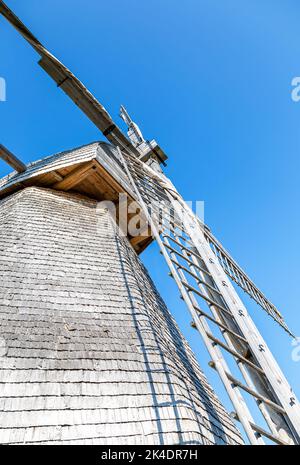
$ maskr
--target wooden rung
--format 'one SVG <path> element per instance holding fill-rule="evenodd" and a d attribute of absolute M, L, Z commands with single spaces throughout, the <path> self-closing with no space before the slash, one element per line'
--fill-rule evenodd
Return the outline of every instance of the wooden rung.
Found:
<path fill-rule="evenodd" d="M 263 396 L 259 394 L 258 393 L 242 383 L 231 375 L 231 374 L 226 372 L 226 375 L 231 382 L 236 386 L 239 387 L 247 392 L 254 397 L 263 402 L 282 414 L 286 415 L 285 411 L 282 407 Z M 215 362 L 211 361 L 207 364 L 216 371 L 216 369 Z"/>
<path fill-rule="evenodd" d="M 261 395 L 238 380 L 228 373 L 226 373 L 227 376 L 230 381 L 236 386 L 242 389 L 246 392 L 262 402 L 270 406 L 270 407 L 284 415 L 286 415 L 286 413 L 284 409 L 280 406 L 272 401 Z"/>
<path fill-rule="evenodd" d="M 209 284 L 187 268 L 180 264 L 178 264 L 178 267 L 189 274 L 196 280 L 198 284 L 203 284 L 206 288 L 222 297 L 222 295 L 220 291 Z"/>
<path fill-rule="evenodd" d="M 165 247 L 166 247 L 174 253 L 176 254 L 184 260 L 191 264 L 193 266 L 197 269 L 198 269 L 204 273 L 210 276 L 211 276 L 211 273 L 204 269 L 203 268 L 186 257 L 177 250 L 172 247 L 164 242 Z M 165 236 L 165 235 L 166 234 L 162 235 Z"/>
<path fill-rule="evenodd" d="M 238 359 L 254 369 L 258 372 L 263 375 L 265 375 L 264 371 L 259 367 L 237 352 L 229 347 L 224 343 L 215 337 L 210 333 L 207 332 L 207 335 L 209 338 L 211 340 L 216 344 L 223 348 L 224 349 L 232 355 Z"/>
<path fill-rule="evenodd" d="M 192 250 L 192 249 L 185 246 L 177 240 L 171 236 L 167 234 L 164 234 L 164 236 L 171 240 L 173 242 L 177 244 L 181 249 L 185 250 L 188 254 L 192 255 L 199 260 L 203 261 L 202 257 L 196 252 Z M 210 274 L 208 270 L 203 269 L 203 271 L 207 273 L 208 274 Z"/>
<path fill-rule="evenodd" d="M 229 333 L 243 342 L 247 344 L 248 344 L 247 340 L 242 336 L 238 334 L 229 328 L 221 322 L 218 321 L 210 315 L 205 312 L 198 307 L 194 305 L 193 305 L 195 309 L 200 315 L 201 316 L 203 316 L 208 319 L 213 323 L 217 325 L 225 331 Z M 191 326 L 196 329 L 197 329 L 196 325 L 193 321 L 191 324 Z"/>
<path fill-rule="evenodd" d="M 186 267 L 181 264 L 175 260 L 172 260 L 175 265 L 179 268 L 187 273 L 194 278 L 197 282 L 198 283 L 202 284 L 215 293 L 222 297 L 222 295 L 220 291 L 209 284 L 205 281 L 199 276 Z M 195 265 L 191 265 L 189 266 L 193 266 Z"/>
<path fill-rule="evenodd" d="M 190 260 L 179 252 L 174 249 L 170 246 L 168 245 L 164 242 L 165 247 L 167 248 L 180 257 L 192 266 L 196 268 L 197 270 L 205 272 L 205 270 L 201 269 L 202 268 L 195 264 Z M 172 259 L 171 259 L 174 264 L 178 266 L 179 264 L 176 260 Z M 209 276 L 209 273 L 205 273 L 208 274 Z"/>
<path fill-rule="evenodd" d="M 265 437 L 269 439 L 275 443 L 279 445 L 289 445 L 289 444 L 280 438 L 267 431 L 258 425 L 255 424 L 251 422 L 249 422 L 250 425 L 254 431 Z M 236 412 L 232 412 L 230 416 L 234 419 L 238 421 L 240 421 L 240 420 Z"/>
<path fill-rule="evenodd" d="M 191 292 L 193 292 L 206 301 L 211 305 L 216 307 L 220 309 L 231 316 L 229 317 L 232 317 L 232 314 L 224 307 L 220 304 L 211 299 L 189 284 L 185 282 L 182 281 L 182 284 Z"/>

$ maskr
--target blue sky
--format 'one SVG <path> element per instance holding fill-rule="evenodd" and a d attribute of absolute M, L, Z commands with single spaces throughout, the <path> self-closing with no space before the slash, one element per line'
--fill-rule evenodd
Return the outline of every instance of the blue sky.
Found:
<path fill-rule="evenodd" d="M 299 201 L 300 104 L 291 100 L 291 79 L 300 75 L 300 33 L 299 26 L 300 4 L 295 0 L 187 0 L 183 2 L 171 0 L 153 0 L 146 2 L 134 0 L 111 0 L 107 2 L 96 0 L 7 0 L 8 4 L 34 32 L 41 41 L 79 77 L 117 120 L 119 105 L 124 104 L 140 126 L 147 138 L 155 137 L 170 158 L 166 171 L 186 200 L 205 200 L 205 218 L 215 234 L 261 288 L 279 308 L 295 333 L 300 336 L 299 303 L 300 222 L 299 217 Z M 1 141 L 26 162 L 102 138 L 98 131 L 37 65 L 37 55 L 21 37 L 1 18 L 0 31 L 0 74 L 7 82 L 7 102 L 0 102 Z M 216 377 L 207 367 L 207 357 L 197 335 L 189 327 L 189 318 L 153 244 L 144 255 L 144 260 L 164 297 L 192 346 L 214 386 L 219 387 Z M 299 397 L 300 393 L 300 364 L 291 360 L 291 340 L 255 304 L 249 303 L 249 310 Z M 10 169 L 0 162 L 0 177 Z"/>

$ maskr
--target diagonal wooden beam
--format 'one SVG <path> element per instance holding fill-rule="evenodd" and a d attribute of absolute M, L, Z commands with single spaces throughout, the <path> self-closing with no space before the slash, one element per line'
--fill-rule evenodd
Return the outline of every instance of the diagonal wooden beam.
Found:
<path fill-rule="evenodd" d="M 131 245 L 134 247 L 139 244 L 139 243 L 144 241 L 151 236 L 151 229 L 147 221 L 146 222 L 144 226 L 141 230 L 139 236 L 132 237 L 130 240 Z"/>
<path fill-rule="evenodd" d="M 141 243 L 142 242 L 143 242 L 150 237 L 150 235 L 146 236 L 142 235 L 141 236 L 137 236 L 131 239 L 130 242 L 133 247 L 135 247 Z"/>
<path fill-rule="evenodd" d="M 13 154 L 4 146 L 0 143 L 0 158 L 6 162 L 8 164 L 15 170 L 20 173 L 26 171 L 27 168 L 26 165 Z"/>
<path fill-rule="evenodd" d="M 54 184 L 53 187 L 55 189 L 62 190 L 66 191 L 71 189 L 78 184 L 83 180 L 89 176 L 93 170 L 96 170 L 96 165 L 94 161 L 86 164 L 82 165 L 75 169 L 62 180 Z"/>
<path fill-rule="evenodd" d="M 88 90 L 78 78 L 62 63 L 47 50 L 43 45 L 32 33 L 4 2 L 0 0 L 0 13 L 24 38 L 37 52 L 41 57 L 39 64 L 45 71 L 87 116 L 100 130 L 107 139 L 115 145 L 119 146 L 130 153 L 140 156 L 140 153 L 127 137 L 123 133 L 119 127 L 114 122 L 109 114 L 100 102 Z"/>

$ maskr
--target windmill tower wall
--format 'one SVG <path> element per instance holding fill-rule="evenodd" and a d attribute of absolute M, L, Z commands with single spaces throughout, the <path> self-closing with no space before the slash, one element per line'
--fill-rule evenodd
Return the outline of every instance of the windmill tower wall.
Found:
<path fill-rule="evenodd" d="M 121 204 L 120 193 L 126 193 L 131 205 L 138 199 L 141 207 L 139 222 L 145 227 L 143 213 L 150 214 L 152 200 L 166 199 L 180 220 L 186 212 L 188 220 L 182 229 L 175 220 L 168 231 L 177 250 L 169 246 L 164 230 L 151 227 L 174 279 L 211 357 L 210 365 L 216 369 L 234 406 L 233 416 L 240 421 L 251 444 L 263 444 L 265 438 L 277 444 L 299 444 L 300 431 L 299 412 L 300 404 L 231 283 L 228 276 L 249 295 L 292 336 L 278 309 L 270 302 L 206 227 L 202 227 L 169 180 L 158 175 L 167 157 L 155 140 L 147 141 L 122 106 L 120 115 L 129 128 L 127 138 L 102 105 L 63 63 L 53 56 L 8 7 L 1 1 L 0 12 L 40 55 L 39 65 L 86 115 L 113 145 L 97 143 L 26 165 L 0 143 L 0 157 L 17 171 L 0 180 L 0 234 L 0 254 L 3 242 L 3 254 L 0 258 L 0 271 L 3 264 L 0 286 L 0 321 L 3 334 L 0 338 L 0 397 L 4 410 L 0 425 L 0 443 L 73 443 L 135 443 L 240 443 L 241 439 L 230 419 L 209 387 L 193 356 L 137 257 L 154 239 L 142 229 L 138 237 L 129 230 L 127 240 L 118 236 L 107 213 L 96 204 L 97 200 L 110 200 L 116 205 Z M 255 424 L 250 411 L 255 404 L 242 396 L 241 390 L 254 399 L 265 421 L 266 430 Z M 219 348 L 226 351 L 238 363 L 241 381 L 233 376 Z M 215 337 L 206 326 L 207 319 L 221 330 L 222 341 Z M 40 201 L 39 206 L 34 202 L 24 209 L 23 200 L 28 193 Z M 209 306 L 209 314 L 202 313 L 195 296 L 200 297 Z M 78 197 L 75 192 L 95 199 L 94 204 Z M 60 198 L 65 220 L 53 199 Z M 173 260 L 174 253 L 186 264 L 187 268 Z M 116 349 L 113 342 L 122 346 L 125 350 Z M 184 237 L 179 238 L 177 229 L 183 231 Z M 56 191 L 74 192 L 69 196 Z M 90 243 L 95 243 L 95 251 L 91 252 Z M 168 400 L 159 401 L 159 396 L 167 396 Z M 30 189 L 30 185 L 48 190 Z"/>
<path fill-rule="evenodd" d="M 192 443 L 197 444 L 240 443 L 241 439 L 230 418 L 209 386 L 192 353 L 134 250 L 127 239 L 119 236 L 108 212 L 97 207 L 97 202 L 77 195 L 30 187 L 0 201 L 0 267 L 1 273 L 0 296 L 1 325 L 0 390 L 0 444 L 13 443 L 162 444 Z"/>

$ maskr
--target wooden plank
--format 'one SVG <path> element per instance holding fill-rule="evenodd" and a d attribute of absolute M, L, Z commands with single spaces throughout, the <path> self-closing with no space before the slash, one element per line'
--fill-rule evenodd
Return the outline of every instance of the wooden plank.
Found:
<path fill-rule="evenodd" d="M 51 174 L 56 181 L 58 182 L 63 180 L 64 179 L 63 176 L 60 175 L 57 171 L 53 171 L 52 173 L 51 171 Z"/>
<path fill-rule="evenodd" d="M 149 238 L 150 234 L 148 235 L 147 236 L 142 234 L 142 235 L 134 237 L 130 240 L 131 245 L 134 247 L 135 247 L 140 244 L 140 243 L 145 241 L 145 240 Z"/>
<path fill-rule="evenodd" d="M 66 191 L 71 189 L 78 184 L 83 180 L 89 176 L 93 170 L 97 169 L 94 161 L 83 165 L 81 165 L 77 168 L 76 168 L 68 175 L 61 181 L 60 181 L 53 185 L 53 188 L 58 190 L 62 190 Z"/>
<path fill-rule="evenodd" d="M 117 189 L 111 185 L 108 181 L 107 177 L 103 177 L 100 172 L 99 169 L 99 165 L 97 162 L 97 168 L 93 175 L 95 179 L 95 186 L 100 190 L 104 197 L 108 199 L 109 200 L 118 200 L 118 195 L 121 191 L 121 187 L 119 185 Z"/>
<path fill-rule="evenodd" d="M 217 338 L 212 335 L 212 334 L 208 332 L 207 334 L 208 338 L 218 345 L 231 354 L 239 360 L 248 365 L 257 372 L 265 376 L 265 374 L 263 370 L 258 366 L 249 360 L 244 356 L 238 352 L 232 349 L 226 344 L 225 344 Z"/>
<path fill-rule="evenodd" d="M 4 146 L 0 143 L 0 158 L 6 162 L 8 164 L 15 170 L 20 173 L 26 171 L 27 168 L 26 165 L 13 154 Z"/>
<path fill-rule="evenodd" d="M 120 185 L 117 180 L 113 178 L 111 174 L 99 163 L 97 165 L 97 172 L 101 177 L 105 179 L 106 183 L 114 190 L 117 192 L 124 192 L 124 190 Z M 128 194 L 130 199 L 135 200 L 129 194 Z"/>
<path fill-rule="evenodd" d="M 279 437 L 277 437 L 267 431 L 258 425 L 257 425 L 252 422 L 250 422 L 251 427 L 258 433 L 263 436 L 264 436 L 269 439 L 275 443 L 279 445 L 290 445 L 278 436 Z M 232 412 L 230 416 L 235 419 L 235 420 L 240 421 L 238 416 L 236 412 Z"/>
<path fill-rule="evenodd" d="M 153 238 L 151 234 L 148 238 L 144 238 L 144 240 L 140 242 L 135 246 L 133 246 L 135 250 L 138 255 L 142 253 L 153 241 Z"/>
<path fill-rule="evenodd" d="M 284 408 L 262 395 L 247 386 L 232 376 L 231 374 L 227 373 L 228 378 L 235 386 L 239 387 L 248 393 L 262 402 L 263 402 L 275 410 L 283 414 L 284 415 L 286 415 Z"/>
<path fill-rule="evenodd" d="M 64 179 L 63 176 L 61 176 L 57 173 L 53 171 L 53 172 L 46 173 L 38 176 L 39 177 L 31 178 L 32 179 L 36 179 L 39 186 L 52 187 L 54 182 L 55 183 Z M 28 184 L 28 180 L 23 181 L 24 186 L 25 185 Z"/>

